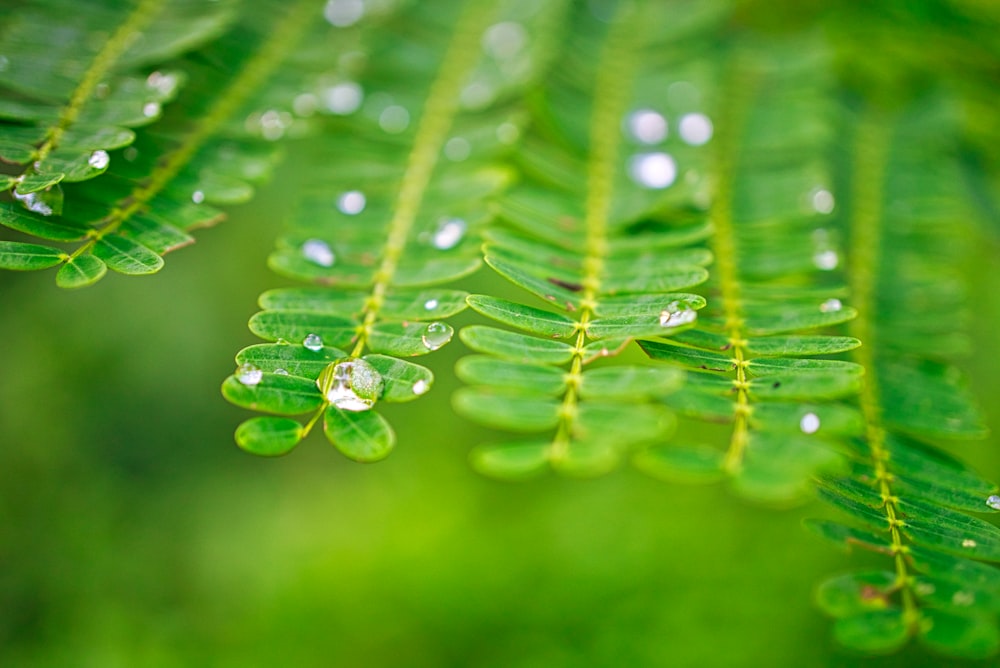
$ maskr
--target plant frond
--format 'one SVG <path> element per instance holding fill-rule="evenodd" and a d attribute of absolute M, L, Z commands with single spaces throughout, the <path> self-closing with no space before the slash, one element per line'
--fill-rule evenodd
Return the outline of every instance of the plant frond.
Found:
<path fill-rule="evenodd" d="M 277 273 L 315 285 L 271 290 L 260 297 L 261 311 L 250 320 L 251 331 L 272 343 L 246 348 L 236 356 L 241 369 L 223 383 L 224 396 L 238 405 L 279 414 L 313 412 L 313 417 L 296 431 L 287 419 L 254 417 L 237 430 L 238 445 L 257 454 L 283 454 L 300 441 L 321 418 L 328 439 L 348 458 L 368 462 L 386 457 L 395 445 L 394 430 L 374 407 L 376 402 L 411 401 L 429 390 L 434 379 L 430 369 L 403 359 L 436 351 L 451 340 L 454 329 L 443 320 L 465 309 L 466 292 L 440 287 L 474 271 L 480 266 L 478 228 L 491 216 L 485 201 L 510 182 L 510 171 L 498 162 L 520 134 L 521 114 L 516 93 L 535 81 L 558 25 L 561 2 L 531 5 L 505 0 L 414 6 L 368 45 L 370 66 L 338 85 L 350 103 L 332 111 L 345 116 L 313 148 L 315 169 L 308 179 L 288 233 L 281 238 L 268 263 Z M 278 394 L 301 391 L 311 398 L 288 413 Z"/>
<path fill-rule="evenodd" d="M 660 445 L 637 454 L 635 462 L 640 469 L 667 479 L 702 481 L 729 479 L 735 492 L 768 503 L 789 503 L 810 495 L 815 472 L 838 464 L 839 441 L 860 431 L 862 421 L 855 410 L 836 401 L 857 391 L 862 367 L 827 357 L 857 347 L 856 338 L 811 333 L 851 319 L 856 312 L 839 301 L 845 295 L 836 275 L 842 258 L 829 217 L 835 205 L 829 176 L 820 158 L 828 151 L 831 134 L 829 99 L 830 81 L 822 41 L 796 42 L 738 43 L 730 49 L 728 72 L 720 89 L 710 172 L 715 175 L 710 216 L 716 230 L 708 242 L 715 259 L 707 292 L 709 305 L 699 316 L 697 327 L 665 341 L 642 341 L 648 356 L 689 369 L 688 383 L 670 400 L 684 416 L 731 425 L 728 440 L 723 450 L 706 443 Z"/>
<path fill-rule="evenodd" d="M 478 446 L 470 456 L 476 469 L 492 476 L 518 479 L 550 468 L 577 475 L 600 474 L 614 467 L 626 452 L 669 434 L 675 420 L 661 400 L 680 386 L 681 374 L 662 365 L 597 364 L 616 356 L 635 337 L 683 331 L 705 304 L 701 297 L 681 291 L 705 281 L 710 252 L 689 246 L 711 232 L 698 205 L 704 186 L 696 171 L 705 138 L 668 133 L 666 115 L 689 112 L 700 120 L 678 84 L 699 65 L 680 55 L 680 44 L 698 47 L 704 27 L 716 24 L 726 6 L 709 3 L 676 3 L 668 9 L 654 2 L 603 5 L 594 12 L 579 7 L 573 18 L 571 40 L 536 106 L 535 128 L 516 157 L 528 178 L 499 201 L 500 224 L 486 231 L 485 260 L 495 272 L 541 300 L 546 309 L 479 294 L 468 299 L 470 306 L 482 315 L 521 331 L 474 325 L 460 332 L 465 344 L 482 355 L 463 358 L 455 371 L 470 386 L 457 392 L 453 402 L 457 411 L 488 426 L 531 434 L 525 439 Z"/>
<path fill-rule="evenodd" d="M 970 212 L 950 141 L 953 126 L 942 99 L 924 100 L 917 107 L 894 113 L 871 107 L 860 112 L 850 165 L 851 287 L 860 316 L 851 325 L 852 333 L 866 343 L 853 354 L 866 370 L 860 402 L 865 424 L 864 438 L 853 445 L 849 475 L 823 478 L 821 497 L 867 528 L 860 530 L 830 522 L 813 524 L 820 534 L 834 541 L 886 554 L 893 562 L 880 572 L 849 572 L 820 585 L 818 604 L 837 620 L 833 632 L 842 644 L 866 651 L 893 652 L 914 637 L 933 650 L 958 657 L 981 658 L 995 654 L 1000 646 L 996 601 L 1000 570 L 975 560 L 1000 562 L 1000 528 L 973 515 L 1000 510 L 998 487 L 931 444 L 936 438 L 982 438 L 986 429 L 957 368 L 950 363 L 969 348 L 962 332 L 965 285 L 959 272 L 968 250 Z"/>
<path fill-rule="evenodd" d="M 65 195 L 54 188 L 29 195 L 28 211 L 12 203 L 0 203 L 0 224 L 42 240 L 78 243 L 72 251 L 34 243 L 4 242 L 1 267 L 11 269 L 35 269 L 62 264 L 55 281 L 63 288 L 88 286 L 103 277 L 108 268 L 124 274 L 150 274 L 162 268 L 164 253 L 192 242 L 191 229 L 215 223 L 224 216 L 216 206 L 247 201 L 253 194 L 252 184 L 265 178 L 277 156 L 274 141 L 295 131 L 308 131 L 310 124 L 296 119 L 291 112 L 296 92 L 302 93 L 330 66 L 328 53 L 309 52 L 295 55 L 296 69 L 274 77 L 277 67 L 288 60 L 302 37 L 334 49 L 343 32 L 323 20 L 321 8 L 315 1 L 302 0 L 278 13 L 279 22 L 265 25 L 258 14 L 241 22 L 225 37 L 180 65 L 190 77 L 178 107 L 153 129 L 141 131 L 135 143 L 123 152 L 101 179 L 67 185 Z"/>

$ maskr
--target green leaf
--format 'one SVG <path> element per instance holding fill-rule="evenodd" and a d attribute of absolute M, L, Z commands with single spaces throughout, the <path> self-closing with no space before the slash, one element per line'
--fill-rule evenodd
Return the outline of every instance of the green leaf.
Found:
<path fill-rule="evenodd" d="M 659 398 L 674 392 L 682 386 L 684 375 L 676 370 L 659 367 L 612 366 L 595 369 L 589 369 L 584 372 L 580 390 L 581 397 L 590 400 L 615 400 Z"/>
<path fill-rule="evenodd" d="M 640 341 L 639 345 L 652 359 L 674 363 L 687 368 L 708 371 L 728 372 L 734 370 L 736 366 L 736 360 L 731 356 L 699 349 L 676 345 L 670 342 L 652 341 Z"/>
<path fill-rule="evenodd" d="M 413 400 L 429 391 L 434 381 L 433 373 L 425 367 L 406 361 L 383 355 L 372 354 L 361 357 L 379 372 L 384 382 L 384 392 L 381 399 L 388 402 L 404 402 Z"/>
<path fill-rule="evenodd" d="M 161 269 L 164 263 L 162 257 L 139 243 L 123 236 L 113 234 L 102 237 L 95 245 L 93 249 L 94 255 L 101 259 L 112 269 L 120 273 L 131 275 L 139 275 L 155 273 Z"/>
<path fill-rule="evenodd" d="M 641 471 L 649 475 L 669 481 L 688 483 L 707 483 L 719 481 L 725 477 L 724 464 L 724 451 L 705 445 L 667 444 L 639 451 L 633 458 L 633 464 Z"/>
<path fill-rule="evenodd" d="M 0 268 L 12 270 L 39 270 L 58 265 L 68 256 L 60 250 L 55 248 L 35 244 L 5 241 L 0 241 Z"/>
<path fill-rule="evenodd" d="M 306 311 L 265 311 L 255 314 L 249 321 L 250 330 L 258 336 L 266 340 L 276 341 L 280 339 L 298 343 L 302 342 L 310 335 L 318 336 L 321 340 L 321 344 L 337 347 L 346 347 L 350 345 L 355 336 L 355 325 L 351 320 L 337 316 L 313 313 Z"/>
<path fill-rule="evenodd" d="M 550 447 L 549 442 L 533 441 L 522 442 L 482 445 L 475 447 L 470 454 L 470 463 L 476 471 L 488 476 L 504 480 L 520 480 L 536 476 L 548 468 Z"/>
<path fill-rule="evenodd" d="M 575 333 L 577 325 L 575 321 L 564 315 L 520 304 L 503 299 L 481 295 L 472 295 L 467 299 L 469 306 L 476 311 L 499 322 L 542 336 L 557 338 L 565 338 Z"/>
<path fill-rule="evenodd" d="M 247 409 L 280 415 L 299 415 L 314 411 L 323 404 L 323 399 L 314 381 L 294 376 L 265 373 L 259 383 L 248 385 L 238 380 L 236 376 L 230 376 L 224 382 L 222 388 L 223 396 L 232 403 Z"/>
<path fill-rule="evenodd" d="M 267 456 L 280 456 L 288 453 L 300 442 L 303 436 L 302 426 L 295 420 L 288 418 L 258 416 L 250 419 L 242 423 L 237 429 L 235 435 L 236 441 L 240 448 L 252 454 Z"/>
<path fill-rule="evenodd" d="M 972 659 L 985 659 L 995 655 L 1000 648 L 1000 635 L 993 617 L 982 615 L 963 616 L 933 609 L 924 611 L 920 636 L 921 643 L 936 651 L 949 655 Z"/>
<path fill-rule="evenodd" d="M 884 610 L 890 606 L 893 593 L 898 587 L 895 573 L 888 571 L 873 571 L 869 572 L 850 573 L 827 579 L 819 585 L 816 594 L 817 605 L 826 613 L 836 618 L 852 617 L 873 610 Z"/>
<path fill-rule="evenodd" d="M 829 336 L 771 336 L 760 338 L 748 338 L 746 349 L 751 355 L 760 356 L 801 356 L 824 355 L 850 351 L 861 345 L 859 340 L 851 337 Z"/>
<path fill-rule="evenodd" d="M 395 433 L 384 417 L 374 411 L 354 412 L 342 410 L 330 404 L 325 411 L 324 430 L 329 441 L 343 454 L 354 461 L 363 462 L 374 462 L 385 458 L 390 454 L 396 443 Z"/>
<path fill-rule="evenodd" d="M 535 432 L 553 428 L 559 423 L 559 403 L 543 395 L 520 394 L 477 388 L 462 388 L 453 395 L 453 405 L 460 414 L 489 426 L 520 432 Z"/>
<path fill-rule="evenodd" d="M 375 352 L 399 356 L 416 356 L 428 354 L 444 346 L 453 338 L 454 330 L 450 325 L 437 321 L 431 323 L 409 322 L 400 323 L 386 322 L 374 325 L 368 338 L 369 348 Z"/>
<path fill-rule="evenodd" d="M 459 331 L 461 340 L 474 351 L 495 355 L 501 358 L 516 362 L 550 364 L 559 364 L 567 362 L 572 358 L 573 348 L 569 344 L 548 339 L 541 339 L 496 328 L 483 326 L 468 326 Z"/>
<path fill-rule="evenodd" d="M 57 273 L 56 282 L 59 287 L 66 288 L 81 288 L 95 283 L 103 277 L 107 270 L 107 265 L 99 258 L 93 255 L 86 254 L 67 260 Z"/>
<path fill-rule="evenodd" d="M 473 385 L 487 385 L 492 387 L 514 389 L 530 387 L 533 392 L 544 395 L 553 396 L 561 394 L 566 389 L 566 374 L 560 369 L 547 366 L 510 361 L 483 355 L 473 355 L 461 358 L 455 366 L 456 375 L 464 382 Z"/>
<path fill-rule="evenodd" d="M 898 506 L 906 518 L 902 531 L 918 544 L 952 554 L 1000 562 L 1000 528 L 980 519 L 915 500 L 900 500 Z"/>
<path fill-rule="evenodd" d="M 835 544 L 848 550 L 853 547 L 859 547 L 864 549 L 889 555 L 893 554 L 891 538 L 887 535 L 881 536 L 871 532 L 826 520 L 807 519 L 804 523 L 805 527 L 820 536 Z"/>
<path fill-rule="evenodd" d="M 23 210 L 15 204 L 0 202 L 0 223 L 8 228 L 43 239 L 55 241 L 74 241 L 82 239 L 87 235 L 89 228 L 59 217 L 48 217 Z"/>
<path fill-rule="evenodd" d="M 905 645 L 911 635 L 901 610 L 893 607 L 889 609 L 869 611 L 838 619 L 834 625 L 833 633 L 836 640 L 848 648 L 871 654 L 890 654 Z"/>
<path fill-rule="evenodd" d="M 280 374 L 282 370 L 290 375 L 315 380 L 330 363 L 348 356 L 346 352 L 336 348 L 324 347 L 314 351 L 301 345 L 286 343 L 282 344 L 256 344 L 243 349 L 236 356 L 237 365 L 249 363 L 266 372 Z"/>

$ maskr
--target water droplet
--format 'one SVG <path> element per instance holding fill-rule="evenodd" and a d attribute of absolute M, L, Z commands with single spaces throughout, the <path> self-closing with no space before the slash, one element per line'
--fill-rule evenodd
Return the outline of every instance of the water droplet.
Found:
<path fill-rule="evenodd" d="M 437 308 L 440 302 L 436 299 L 428 299 L 424 304 L 424 309 L 429 311 Z"/>
<path fill-rule="evenodd" d="M 161 105 L 157 102 L 149 102 L 144 105 L 142 111 L 143 115 L 147 118 L 153 118 L 159 115 L 161 110 Z"/>
<path fill-rule="evenodd" d="M 688 305 L 679 301 L 672 301 L 660 312 L 659 319 L 659 323 L 661 327 L 670 328 L 678 327 L 695 321 L 697 317 L 697 312 Z"/>
<path fill-rule="evenodd" d="M 490 26 L 485 32 L 482 39 L 482 45 L 484 52 L 498 60 L 504 60 L 516 56 L 526 45 L 528 37 L 524 28 L 519 22 L 505 21 Z"/>
<path fill-rule="evenodd" d="M 347 215 L 357 215 L 363 211 L 367 203 L 365 195 L 359 191 L 348 191 L 339 196 L 337 202 L 337 208 L 343 213 Z"/>
<path fill-rule="evenodd" d="M 199 204 L 204 202 L 205 196 L 204 192 L 200 190 L 195 190 L 192 194 L 191 198 L 193 203 Z"/>
<path fill-rule="evenodd" d="M 319 239 L 309 239 L 302 244 L 301 251 L 303 256 L 308 260 L 313 263 L 323 267 L 330 267 L 334 264 L 335 258 L 334 253 L 327 242 Z"/>
<path fill-rule="evenodd" d="M 323 347 L 323 342 L 320 336 L 314 333 L 310 333 L 303 339 L 303 346 L 312 351 L 320 351 Z"/>
<path fill-rule="evenodd" d="M 103 169 L 107 167 L 110 161 L 109 154 L 103 150 L 97 150 L 91 154 L 88 160 L 88 164 L 95 169 Z"/>
<path fill-rule="evenodd" d="M 293 119 L 292 115 L 287 112 L 271 109 L 262 113 L 257 121 L 261 135 L 266 141 L 276 141 L 284 136 L 286 129 L 291 126 Z M 248 123 L 251 121 L 248 117 Z"/>
<path fill-rule="evenodd" d="M 469 143 L 466 139 L 459 137 L 453 137 L 447 141 L 444 147 L 444 153 L 447 158 L 455 162 L 460 162 L 468 158 L 471 152 L 471 147 Z"/>
<path fill-rule="evenodd" d="M 316 112 L 319 106 L 319 101 L 317 97 L 310 93 L 303 93 L 294 98 L 292 104 L 292 109 L 295 114 L 301 117 L 310 117 Z"/>
<path fill-rule="evenodd" d="M 631 136 L 641 143 L 651 145 L 660 143 L 667 137 L 668 129 L 666 118 L 661 114 L 651 109 L 641 109 L 630 114 L 626 120 L 627 130 Z"/>
<path fill-rule="evenodd" d="M 429 383 L 425 380 L 421 379 L 414 383 L 412 389 L 414 394 L 419 396 L 425 394 L 429 389 Z"/>
<path fill-rule="evenodd" d="M 814 413 L 811 412 L 806 414 L 801 418 L 799 426 L 801 431 L 806 434 L 811 434 L 815 433 L 819 430 L 821 422 L 819 417 Z"/>
<path fill-rule="evenodd" d="M 172 74 L 165 74 L 158 71 L 153 71 L 147 78 L 146 83 L 148 87 L 154 89 L 162 96 L 167 97 L 173 94 L 178 84 L 178 80 L 176 76 Z"/>
<path fill-rule="evenodd" d="M 439 225 L 434 234 L 432 242 L 433 246 L 440 250 L 447 250 L 453 248 L 459 244 L 465 233 L 467 225 L 464 220 L 458 219 L 444 219 Z"/>
<path fill-rule="evenodd" d="M 341 82 L 327 88 L 322 93 L 324 107 L 330 112 L 337 115 L 348 115 L 354 113 L 361 106 L 364 96 L 362 87 L 354 82 Z"/>
<path fill-rule="evenodd" d="M 986 505 L 995 510 L 1000 510 L 1000 496 L 996 495 L 990 495 L 986 501 Z"/>
<path fill-rule="evenodd" d="M 822 303 L 819 308 L 820 311 L 825 313 L 832 312 L 836 312 L 842 310 L 842 304 L 840 300 L 835 298 L 831 298 Z"/>
<path fill-rule="evenodd" d="M 693 146 L 701 146 L 708 142 L 713 136 L 713 125 L 710 119 L 706 115 L 699 113 L 690 113 L 685 115 L 680 119 L 678 129 L 681 139 L 686 143 Z"/>
<path fill-rule="evenodd" d="M 425 330 L 421 338 L 424 346 L 429 350 L 433 351 L 439 349 L 450 341 L 453 335 L 453 329 L 449 326 L 440 322 L 432 322 L 426 326 Z"/>
<path fill-rule="evenodd" d="M 60 186 L 56 184 L 44 190 L 25 194 L 21 194 L 14 190 L 11 194 L 27 209 L 43 216 L 60 215 L 62 212 L 64 195 Z"/>
<path fill-rule="evenodd" d="M 813 209 L 820 214 L 829 214 L 835 209 L 835 200 L 833 194 L 828 190 L 821 188 L 817 188 L 810 192 L 810 199 Z"/>
<path fill-rule="evenodd" d="M 959 590 L 954 593 L 951 600 L 953 605 L 965 607 L 973 605 L 975 602 L 975 596 L 973 592 Z"/>
<path fill-rule="evenodd" d="M 406 108 L 399 105 L 391 105 L 383 109 L 379 117 L 379 124 L 382 130 L 390 134 L 398 134 L 404 132 L 410 124 L 410 115 Z"/>
<path fill-rule="evenodd" d="M 363 0 L 328 0 L 324 8 L 323 14 L 325 19 L 331 24 L 336 27 L 348 27 L 360 21 L 364 14 L 365 8 Z"/>
<path fill-rule="evenodd" d="M 978 545 L 976 541 L 972 539 L 963 539 L 962 544 L 961 544 L 963 548 L 974 548 Z"/>
<path fill-rule="evenodd" d="M 360 358 L 344 358 L 333 363 L 326 367 L 317 379 L 317 385 L 329 403 L 345 411 L 359 412 L 371 409 L 384 390 L 384 382 L 381 375 L 371 364 Z"/>
<path fill-rule="evenodd" d="M 263 371 L 254 365 L 249 363 L 244 363 L 238 367 L 235 375 L 237 380 L 244 385 L 249 386 L 255 386 L 259 384 L 263 377 Z"/>
<path fill-rule="evenodd" d="M 835 269 L 839 264 L 839 254 L 834 250 L 828 249 L 826 250 L 818 251 L 813 256 L 813 263 L 819 270 L 828 271 Z"/>
<path fill-rule="evenodd" d="M 289 373 L 286 369 L 282 368 L 276 368 L 273 373 L 276 375 L 281 375 L 285 376 L 289 375 Z"/>
<path fill-rule="evenodd" d="M 139 154 L 138 150 L 135 147 L 131 146 L 124 149 L 122 156 L 127 162 L 134 162 Z"/>
<path fill-rule="evenodd" d="M 504 144 L 512 144 L 517 141 L 520 135 L 520 130 L 514 123 L 508 122 L 504 122 L 499 125 L 496 130 L 497 140 Z"/>
<path fill-rule="evenodd" d="M 675 161 L 670 155 L 663 153 L 637 154 L 631 158 L 629 166 L 630 173 L 633 179 L 640 184 L 649 188 L 658 189 L 666 188 L 673 184 L 677 175 L 677 167 Z"/>

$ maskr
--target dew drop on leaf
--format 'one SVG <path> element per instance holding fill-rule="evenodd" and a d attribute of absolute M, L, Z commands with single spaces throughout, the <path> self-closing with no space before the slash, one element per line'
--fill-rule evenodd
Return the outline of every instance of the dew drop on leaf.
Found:
<path fill-rule="evenodd" d="M 503 21 L 490 26 L 485 32 L 482 39 L 483 51 L 497 60 L 504 60 L 514 57 L 525 47 L 528 37 L 524 27 L 519 23 L 511 21 Z"/>
<path fill-rule="evenodd" d="M 379 125 L 384 132 L 391 134 L 398 134 L 403 132 L 410 126 L 410 115 L 407 109 L 399 105 L 391 105 L 383 109 L 379 117 Z"/>
<path fill-rule="evenodd" d="M 59 215 L 62 213 L 63 201 L 63 192 L 61 187 L 57 184 L 43 190 L 25 194 L 20 194 L 16 190 L 12 192 L 13 196 L 28 210 L 43 216 Z"/>
<path fill-rule="evenodd" d="M 107 167 L 110 161 L 109 154 L 103 150 L 95 150 L 90 156 L 88 160 L 88 164 L 95 169 L 103 169 Z"/>
<path fill-rule="evenodd" d="M 836 268 L 839 264 L 839 257 L 836 251 L 831 249 L 816 252 L 813 256 L 813 264 L 819 269 L 825 271 L 830 271 Z"/>
<path fill-rule="evenodd" d="M 383 392 L 384 382 L 380 374 L 371 364 L 360 358 L 344 358 L 333 363 L 326 367 L 317 379 L 317 385 L 329 403 L 343 410 L 355 412 L 370 410 Z"/>
<path fill-rule="evenodd" d="M 1000 510 L 1000 495 L 994 495 L 989 496 L 986 500 L 986 505 L 995 510 Z"/>
<path fill-rule="evenodd" d="M 666 139 L 668 132 L 668 125 L 665 117 L 656 111 L 649 109 L 641 109 L 631 113 L 626 120 L 626 127 L 629 134 L 640 143 L 650 145 L 658 144 Z"/>
<path fill-rule="evenodd" d="M 820 427 L 820 418 L 814 413 L 810 412 L 802 416 L 799 425 L 801 431 L 806 434 L 812 434 L 817 432 Z"/>
<path fill-rule="evenodd" d="M 349 81 L 338 83 L 329 87 L 322 91 L 322 98 L 325 109 L 336 115 L 349 115 L 355 112 L 361 106 L 364 96 L 362 87 L 356 82 Z"/>
<path fill-rule="evenodd" d="M 238 367 L 235 375 L 237 380 L 244 385 L 249 386 L 255 386 L 259 384 L 263 377 L 263 371 L 254 365 L 249 363 L 244 363 Z"/>
<path fill-rule="evenodd" d="M 414 394 L 419 396 L 425 394 L 429 389 L 429 385 L 426 380 L 421 379 L 414 383 L 412 389 Z"/>
<path fill-rule="evenodd" d="M 517 141 L 520 135 L 520 131 L 514 123 L 508 122 L 504 122 L 497 127 L 496 134 L 498 141 L 504 144 L 511 144 Z"/>
<path fill-rule="evenodd" d="M 706 115 L 699 113 L 690 113 L 685 115 L 679 120 L 678 131 L 682 140 L 686 143 L 693 146 L 700 146 L 705 144 L 713 137 L 713 125 L 710 119 Z"/>
<path fill-rule="evenodd" d="M 430 311 L 435 309 L 438 307 L 439 303 L 437 299 L 428 299 L 424 304 L 424 309 Z"/>
<path fill-rule="evenodd" d="M 320 351 L 323 347 L 323 342 L 320 336 L 314 333 L 310 333 L 303 339 L 303 346 L 312 351 Z"/>
<path fill-rule="evenodd" d="M 429 350 L 433 351 L 439 349 L 450 341 L 453 335 L 453 329 L 446 324 L 439 322 L 433 322 L 428 324 L 421 338 L 424 346 Z"/>
<path fill-rule="evenodd" d="M 458 219 L 444 219 L 439 225 L 433 236 L 432 243 L 434 247 L 440 250 L 447 250 L 453 248 L 459 244 L 465 234 L 466 224 L 464 220 Z"/>
<path fill-rule="evenodd" d="M 161 106 L 158 102 L 149 102 L 144 105 L 142 111 L 143 115 L 147 118 L 154 118 L 160 114 Z"/>
<path fill-rule="evenodd" d="M 697 319 L 697 312 L 686 304 L 679 301 L 672 301 L 660 312 L 659 319 L 660 326 L 666 328 L 672 328 L 691 323 Z"/>
<path fill-rule="evenodd" d="M 357 215 L 363 211 L 367 203 L 366 197 L 362 192 L 354 190 L 345 192 L 338 197 L 337 204 L 337 208 L 343 213 L 347 215 Z"/>
<path fill-rule="evenodd" d="M 834 210 L 835 204 L 835 200 L 833 195 L 829 190 L 822 188 L 816 188 L 810 194 L 811 205 L 815 211 L 821 214 L 829 214 Z"/>
<path fill-rule="evenodd" d="M 286 369 L 282 368 L 276 368 L 273 373 L 276 375 L 280 375 L 285 376 L 289 375 L 289 373 Z"/>
<path fill-rule="evenodd" d="M 654 153 L 638 154 L 632 157 L 629 164 L 629 172 L 633 179 L 642 186 L 654 189 L 664 189 L 673 184 L 677 176 L 677 168 L 676 163 L 670 155 L 658 152 Z"/>
<path fill-rule="evenodd" d="M 335 261 L 335 257 L 334 253 L 327 242 L 319 239 L 309 239 L 302 244 L 301 251 L 304 258 L 315 264 L 324 267 L 331 267 Z"/>
<path fill-rule="evenodd" d="M 468 141 L 461 137 L 453 137 L 446 142 L 443 150 L 446 157 L 453 162 L 460 162 L 468 158 L 471 152 L 471 147 Z"/>
<path fill-rule="evenodd" d="M 975 597 L 974 593 L 967 591 L 959 590 L 954 593 L 950 602 L 955 606 L 966 607 L 973 605 L 975 602 Z"/>
<path fill-rule="evenodd" d="M 193 203 L 199 204 L 205 201 L 205 196 L 204 192 L 200 190 L 195 190 L 192 194 L 191 198 Z"/>
<path fill-rule="evenodd" d="M 832 312 L 836 312 L 842 310 L 842 304 L 840 300 L 835 298 L 831 298 L 822 303 L 819 308 L 820 311 L 825 313 Z"/>

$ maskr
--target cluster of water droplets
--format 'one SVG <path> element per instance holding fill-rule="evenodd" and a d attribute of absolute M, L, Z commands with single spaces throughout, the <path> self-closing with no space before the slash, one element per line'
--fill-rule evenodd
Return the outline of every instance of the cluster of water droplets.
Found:
<path fill-rule="evenodd" d="M 30 193 L 21 194 L 15 189 L 12 193 L 15 199 L 24 207 L 30 211 L 45 216 L 60 215 L 62 212 L 63 200 L 64 198 L 62 188 L 57 184 L 43 190 Z"/>
<path fill-rule="evenodd" d="M 671 154 L 660 150 L 640 150 L 628 158 L 628 173 L 635 182 L 645 187 L 653 189 L 666 189 L 676 182 L 679 172 L 676 160 Z M 629 113 L 622 121 L 623 132 L 634 143 L 644 147 L 654 148 L 663 144 L 670 135 L 670 124 L 666 116 L 659 111 L 649 108 L 640 108 Z M 709 117 L 699 112 L 690 112 L 680 115 L 677 121 L 677 133 L 681 141 L 691 146 L 702 146 L 711 140 L 714 130 L 713 125 Z"/>
<path fill-rule="evenodd" d="M 678 327 L 695 321 L 697 317 L 697 312 L 687 304 L 680 301 L 672 301 L 659 313 L 659 323 L 661 327 L 668 328 Z"/>
<path fill-rule="evenodd" d="M 371 364 L 360 358 L 344 358 L 327 366 L 317 379 L 317 385 L 329 403 L 343 410 L 355 412 L 365 411 L 371 409 L 384 392 L 384 382 L 382 376 Z"/>

